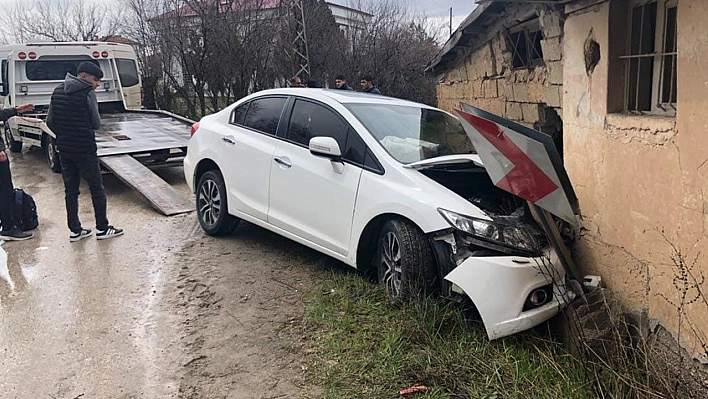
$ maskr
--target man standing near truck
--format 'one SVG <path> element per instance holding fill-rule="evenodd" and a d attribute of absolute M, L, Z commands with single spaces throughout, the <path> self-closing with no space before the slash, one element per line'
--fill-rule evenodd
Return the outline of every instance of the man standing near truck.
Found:
<path fill-rule="evenodd" d="M 25 240 L 33 237 L 32 233 L 23 231 L 17 227 L 14 217 L 13 185 L 10 168 L 10 162 L 5 151 L 5 144 L 0 136 L 0 222 L 2 226 L 0 233 L 0 239 L 7 241 L 14 241 Z M 15 108 L 11 108 L 0 110 L 0 120 L 6 123 L 8 119 L 20 113 L 29 112 L 34 109 L 34 104 L 22 104 Z"/>
<path fill-rule="evenodd" d="M 65 197 L 68 226 L 71 232 L 69 238 L 72 243 L 91 236 L 93 232 L 82 227 L 78 214 L 78 202 L 80 182 L 82 177 L 86 180 L 89 186 L 95 215 L 97 239 L 106 239 L 124 234 L 122 230 L 110 225 L 107 219 L 107 202 L 98 159 L 95 132 L 101 125 L 99 110 L 95 90 L 101 83 L 103 73 L 97 64 L 90 62 L 83 62 L 77 67 L 77 77 L 67 73 L 64 83 L 56 87 L 51 97 L 49 112 L 47 118 L 47 125 L 56 136 L 56 143 L 59 154 L 65 188 Z"/>

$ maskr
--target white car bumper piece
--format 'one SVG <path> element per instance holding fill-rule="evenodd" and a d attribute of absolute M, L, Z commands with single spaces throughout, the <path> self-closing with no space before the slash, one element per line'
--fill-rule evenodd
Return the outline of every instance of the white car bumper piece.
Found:
<path fill-rule="evenodd" d="M 468 257 L 444 278 L 453 284 L 453 291 L 465 294 L 471 298 L 480 314 L 490 340 L 501 338 L 529 329 L 551 318 L 575 298 L 575 294 L 565 283 L 565 273 L 553 251 L 548 251 L 545 256 L 532 258 L 513 256 L 489 257 Z M 553 282 L 553 296 L 550 301 L 538 307 L 523 312 L 525 301 L 533 291 Z"/>

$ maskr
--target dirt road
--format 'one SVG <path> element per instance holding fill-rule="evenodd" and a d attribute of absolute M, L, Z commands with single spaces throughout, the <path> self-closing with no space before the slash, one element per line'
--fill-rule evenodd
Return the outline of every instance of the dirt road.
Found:
<path fill-rule="evenodd" d="M 316 283 L 317 268 L 333 262 L 320 254 L 249 224 L 241 225 L 232 236 L 216 239 L 204 235 L 193 213 L 169 218 L 156 213 L 142 197 L 110 175 L 104 177 L 109 202 L 108 213 L 111 223 L 126 230 L 125 236 L 101 242 L 93 238 L 70 244 L 66 227 L 61 176 L 50 172 L 39 149 L 13 154 L 12 168 L 15 184 L 34 196 L 40 212 L 40 226 L 34 239 L 23 242 L 6 242 L 2 247 L 7 254 L 7 262 L 0 261 L 0 398 L 287 398 L 318 395 L 316 388 L 305 388 L 303 368 L 304 339 L 299 329 L 303 312 L 302 295 Z M 82 185 L 80 214 L 84 227 L 95 228 L 88 188 Z M 184 192 L 189 193 L 180 168 L 160 170 L 159 175 Z"/>

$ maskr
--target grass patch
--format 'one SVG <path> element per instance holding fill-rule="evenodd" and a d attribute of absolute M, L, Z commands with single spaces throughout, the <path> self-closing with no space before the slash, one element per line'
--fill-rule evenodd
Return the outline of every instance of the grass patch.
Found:
<path fill-rule="evenodd" d="M 415 394 L 415 398 L 477 398 L 481 399 L 522 398 L 554 399 L 561 398 L 594 398 L 598 396 L 587 382 L 582 363 L 565 352 L 561 345 L 531 332 L 492 342 L 488 341 L 481 322 L 470 318 L 458 305 L 442 298 L 431 298 L 396 309 L 388 307 L 381 288 L 357 274 L 335 271 L 307 296 L 305 327 L 311 340 L 312 354 L 308 367 L 308 381 L 322 387 L 326 398 L 398 398 L 400 391 L 418 382 L 430 388 L 427 392 Z"/>

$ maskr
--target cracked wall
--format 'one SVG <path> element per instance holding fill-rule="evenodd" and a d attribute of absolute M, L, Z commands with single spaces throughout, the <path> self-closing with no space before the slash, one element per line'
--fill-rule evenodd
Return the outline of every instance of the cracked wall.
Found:
<path fill-rule="evenodd" d="M 451 69 L 438 77 L 439 83 L 437 89 L 439 107 L 450 112 L 459 107 L 460 102 L 465 102 L 490 112 L 532 127 L 544 118 L 544 106 L 555 109 L 560 116 L 563 96 L 562 37 L 562 14 L 560 10 L 548 7 L 533 7 L 526 5 L 509 5 L 497 22 L 492 26 L 484 28 L 489 35 L 485 39 L 473 42 L 465 56 L 461 57 Z M 522 21 L 537 18 L 543 35 L 541 46 L 544 60 L 543 65 L 527 68 L 511 69 L 513 53 L 505 37 L 509 28 L 513 28 Z"/>
<path fill-rule="evenodd" d="M 649 317 L 657 319 L 675 334 L 681 330 L 688 346 L 697 344 L 698 335 L 708 333 L 708 306 L 698 301 L 685 305 L 685 315 L 680 316 L 673 304 L 679 297 L 675 278 L 680 272 L 675 266 L 677 248 L 697 276 L 708 271 L 701 249 L 708 248 L 707 229 L 708 221 L 708 121 L 703 116 L 708 100 L 705 66 L 708 62 L 708 32 L 703 27 L 708 14 L 708 3 L 700 0 L 680 0 L 678 15 L 678 101 L 676 118 L 615 113 L 623 98 L 623 85 L 617 83 L 624 73 L 615 43 L 624 39 L 627 25 L 625 5 L 613 0 L 574 10 L 569 6 L 564 27 L 563 54 L 564 99 L 563 106 L 565 164 L 579 200 L 583 215 L 583 236 L 574 250 L 579 262 L 589 273 L 598 274 L 631 308 L 648 310 Z M 589 35 L 599 48 L 600 57 L 591 72 L 588 68 L 586 49 Z"/>

